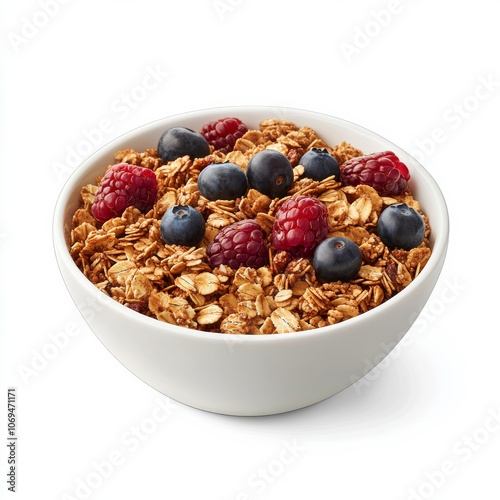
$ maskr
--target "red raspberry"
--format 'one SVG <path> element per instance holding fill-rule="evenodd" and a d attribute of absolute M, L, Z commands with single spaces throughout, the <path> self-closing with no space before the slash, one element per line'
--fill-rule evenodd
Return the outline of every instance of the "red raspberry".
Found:
<path fill-rule="evenodd" d="M 222 264 L 226 265 L 234 269 L 241 267 L 246 267 L 259 268 L 269 263 L 268 250 L 265 241 L 265 234 L 259 225 L 255 220 L 243 220 L 224 227 L 207 247 L 206 252 L 210 266 L 214 268 Z"/>
<path fill-rule="evenodd" d="M 341 168 L 340 176 L 340 180 L 343 186 L 356 186 L 360 184 L 368 185 L 372 187 L 380 194 L 384 196 L 389 196 L 400 195 L 406 191 L 410 177 L 409 169 L 404 165 L 392 151 L 384 151 L 354 158 L 344 163 Z"/>
<path fill-rule="evenodd" d="M 155 173 L 150 169 L 124 163 L 120 163 L 108 169 L 102 179 L 94 200 L 92 207 L 92 215 L 99 221 L 104 222 L 115 217 L 119 217 L 128 206 L 134 206 L 143 212 L 149 211 L 153 206 L 156 200 L 157 194 L 157 181 Z"/>
<path fill-rule="evenodd" d="M 299 195 L 292 197 L 285 201 L 277 211 L 271 235 L 271 243 L 277 250 L 286 251 L 293 256 L 308 257 L 312 256 L 317 245 L 327 237 L 328 231 L 328 212 L 326 206 L 317 199 L 310 196 Z"/>
<path fill-rule="evenodd" d="M 244 135 L 248 129 L 238 118 L 225 118 L 210 122 L 204 125 L 201 130 L 201 133 L 210 145 L 214 146 L 216 150 L 221 150 L 227 152 L 232 151 L 236 140 Z"/>

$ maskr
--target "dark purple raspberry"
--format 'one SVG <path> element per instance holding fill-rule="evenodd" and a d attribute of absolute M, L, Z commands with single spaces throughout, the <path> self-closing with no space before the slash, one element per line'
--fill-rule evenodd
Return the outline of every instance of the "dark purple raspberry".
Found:
<path fill-rule="evenodd" d="M 144 213 L 153 208 L 157 195 L 157 179 L 155 174 L 151 169 L 125 163 L 120 163 L 108 169 L 102 179 L 97 191 L 92 207 L 92 214 L 97 221 L 104 222 L 112 218 L 119 217 L 128 206 L 134 206 Z"/>
<path fill-rule="evenodd" d="M 393 152 L 388 151 L 371 154 L 354 158 L 344 163 L 341 168 L 340 177 L 343 186 L 356 186 L 362 184 L 372 186 L 381 196 L 394 196 L 402 194 L 407 190 L 410 174 L 405 164 L 401 162 Z"/>
<path fill-rule="evenodd" d="M 293 256 L 308 257 L 312 256 L 317 245 L 327 237 L 328 231 L 328 212 L 326 206 L 317 199 L 310 196 L 299 195 L 292 197 L 285 201 L 277 211 L 271 235 L 271 244 L 279 251 L 286 251 Z"/>
<path fill-rule="evenodd" d="M 265 233 L 256 221 L 251 219 L 237 222 L 225 227 L 219 232 L 208 246 L 206 250 L 209 265 L 213 268 L 217 267 L 222 264 L 230 267 L 234 269 L 241 267 L 247 267 L 258 268 L 267 265 L 269 261 L 268 249 L 265 240 Z"/>
<path fill-rule="evenodd" d="M 201 128 L 201 133 L 210 145 L 214 146 L 216 150 L 220 150 L 226 153 L 232 151 L 235 143 L 237 139 L 242 137 L 248 130 L 247 126 L 240 120 L 236 118 L 223 118 L 206 124 Z"/>

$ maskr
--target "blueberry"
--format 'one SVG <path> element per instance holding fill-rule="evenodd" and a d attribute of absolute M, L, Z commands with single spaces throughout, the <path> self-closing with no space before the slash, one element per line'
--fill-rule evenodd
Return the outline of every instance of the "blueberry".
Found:
<path fill-rule="evenodd" d="M 247 188 L 247 179 L 244 171 L 238 166 L 233 163 L 227 162 L 225 163 L 213 163 L 204 168 L 201 172 L 198 178 L 198 186 L 199 190 L 204 197 L 212 201 L 219 200 L 234 200 L 245 195 Z"/>
<path fill-rule="evenodd" d="M 293 182 L 293 169 L 289 160 L 285 155 L 275 150 L 264 150 L 257 153 L 252 157 L 247 166 L 246 173 L 249 185 L 261 193 L 273 198 L 280 198 L 286 195 Z"/>
<path fill-rule="evenodd" d="M 309 178 L 315 181 L 320 181 L 333 175 L 337 181 L 340 177 L 340 169 L 337 160 L 331 155 L 327 149 L 312 148 L 301 157 L 299 164 L 303 166 L 305 170 L 304 175 Z"/>
<path fill-rule="evenodd" d="M 406 250 L 410 250 L 418 246 L 422 243 L 425 232 L 425 223 L 421 215 L 414 209 L 403 203 L 397 203 L 387 207 L 379 217 L 377 225 L 377 233 L 383 243 L 392 249 L 397 248 Z"/>
<path fill-rule="evenodd" d="M 326 282 L 330 282 L 339 281 L 348 282 L 356 276 L 360 269 L 362 264 L 362 255 L 360 249 L 352 240 L 342 237 L 332 237 L 322 241 L 317 247 L 314 253 L 313 260 L 313 267 L 318 278 Z"/>
<path fill-rule="evenodd" d="M 158 144 L 158 154 L 164 163 L 174 160 L 185 155 L 189 155 L 191 159 L 202 158 L 210 154 L 210 148 L 208 143 L 202 135 L 190 129 L 183 127 L 173 127 L 165 131 L 160 138 Z"/>
<path fill-rule="evenodd" d="M 160 228 L 161 235 L 165 243 L 170 245 L 193 246 L 197 246 L 201 241 L 205 232 L 205 222 L 203 217 L 200 212 L 188 205 L 175 205 L 167 210 L 161 219 Z"/>

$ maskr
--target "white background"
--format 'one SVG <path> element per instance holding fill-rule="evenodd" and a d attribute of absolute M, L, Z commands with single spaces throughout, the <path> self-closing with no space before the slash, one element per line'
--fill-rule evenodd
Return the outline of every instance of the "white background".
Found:
<path fill-rule="evenodd" d="M 500 422 L 498 300 L 499 155 L 500 84 L 498 11 L 496 0 L 466 2 L 419 0 L 306 1 L 234 0 L 161 1 L 157 0 L 27 0 L 1 3 L 1 215 L 0 230 L 2 370 L 0 436 L 7 436 L 6 387 L 17 387 L 17 495 L 7 491 L 7 440 L 0 444 L 0 497 L 24 499 L 209 499 L 218 500 L 323 498 L 394 500 L 499 498 Z M 70 151 L 82 151 L 82 158 L 119 135 L 155 119 L 200 108 L 251 104 L 297 107 L 334 115 L 370 128 L 415 155 L 438 181 L 448 202 L 451 222 L 450 249 L 440 280 L 419 320 L 386 362 L 355 386 L 330 399 L 301 411 L 270 417 L 238 418 L 206 413 L 174 402 L 144 384 L 116 361 L 88 328 L 67 293 L 53 255 L 51 225 L 54 205 L 61 187 L 76 163 L 63 172 L 57 166 L 71 164 Z M 156 80 L 145 76 L 154 71 Z"/>

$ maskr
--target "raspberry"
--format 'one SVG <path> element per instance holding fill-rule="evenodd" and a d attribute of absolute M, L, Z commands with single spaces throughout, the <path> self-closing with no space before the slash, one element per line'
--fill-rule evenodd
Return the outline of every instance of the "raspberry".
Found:
<path fill-rule="evenodd" d="M 295 257 L 311 257 L 317 245 L 326 238 L 328 231 L 328 212 L 326 206 L 315 198 L 303 195 L 292 196 L 292 197 L 285 201 L 277 211 L 271 234 L 271 243 L 278 251 L 286 251 Z"/>
<path fill-rule="evenodd" d="M 341 168 L 340 179 L 343 186 L 356 186 L 360 184 L 368 185 L 372 187 L 380 194 L 385 196 L 400 195 L 406 191 L 410 174 L 405 164 L 401 162 L 393 152 L 388 151 L 371 154 L 354 158 L 344 163 Z"/>
<path fill-rule="evenodd" d="M 225 152 L 229 152 L 233 150 L 234 145 L 237 139 L 243 136 L 247 132 L 248 128 L 238 118 L 224 118 L 216 121 L 209 122 L 202 127 L 201 133 L 210 145 L 214 146 L 216 150 L 221 150 Z"/>
<path fill-rule="evenodd" d="M 92 207 L 92 214 L 98 221 L 103 222 L 115 217 L 119 217 L 128 206 L 134 206 L 142 212 L 147 212 L 152 208 L 156 200 L 157 194 L 157 181 L 155 173 L 150 169 L 124 163 L 120 163 L 108 169 L 102 179 L 94 200 Z"/>
<path fill-rule="evenodd" d="M 268 264 L 268 250 L 265 241 L 265 234 L 259 225 L 255 220 L 243 220 L 224 227 L 207 247 L 206 252 L 210 266 L 214 268 L 222 264 L 226 265 L 234 269 L 241 267 L 247 267 L 258 268 Z"/>

